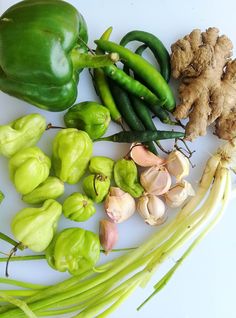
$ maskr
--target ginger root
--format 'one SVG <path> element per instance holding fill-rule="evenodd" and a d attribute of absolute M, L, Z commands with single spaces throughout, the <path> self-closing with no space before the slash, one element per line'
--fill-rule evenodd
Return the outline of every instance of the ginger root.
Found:
<path fill-rule="evenodd" d="M 216 28 L 209 28 L 204 33 L 197 29 L 193 30 L 190 34 L 179 40 L 171 46 L 171 60 L 172 74 L 174 78 L 181 78 L 181 83 L 179 89 L 180 104 L 176 108 L 173 114 L 178 120 L 189 117 L 189 121 L 186 127 L 186 139 L 191 140 L 206 134 L 207 126 L 215 121 L 215 134 L 222 139 L 230 140 L 236 136 L 236 60 L 231 60 L 233 46 L 231 41 L 225 35 L 219 36 L 219 30 Z"/>

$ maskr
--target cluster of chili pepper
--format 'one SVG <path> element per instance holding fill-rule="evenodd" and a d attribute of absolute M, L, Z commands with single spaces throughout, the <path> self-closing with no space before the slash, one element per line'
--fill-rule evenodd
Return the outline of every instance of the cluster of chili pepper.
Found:
<path fill-rule="evenodd" d="M 159 118 L 163 123 L 173 125 L 178 124 L 170 119 L 170 113 L 175 107 L 175 102 L 173 94 L 168 84 L 170 77 L 170 58 L 168 52 L 162 42 L 154 35 L 150 33 L 142 31 L 132 31 L 126 34 L 120 41 L 120 45 L 109 40 L 112 29 L 110 26 L 103 34 L 99 40 L 95 41 L 97 45 L 96 54 L 104 54 L 104 52 L 117 52 L 124 64 L 123 70 L 113 64 L 100 68 L 94 69 L 93 75 L 95 88 L 104 105 L 110 110 L 111 118 L 118 123 L 122 125 L 124 121 L 132 132 L 122 132 L 105 139 L 118 142 L 128 142 L 137 141 L 144 142 L 152 152 L 156 153 L 156 149 L 152 140 L 159 146 L 159 140 L 183 137 L 184 133 L 172 131 L 157 131 L 156 127 L 152 119 L 152 114 Z M 155 67 L 142 57 L 142 53 L 148 47 L 155 56 L 160 67 L 160 73 Z M 134 52 L 124 47 L 127 44 L 132 41 L 139 41 L 144 43 Z M 130 74 L 130 68 L 133 73 L 133 78 Z"/>

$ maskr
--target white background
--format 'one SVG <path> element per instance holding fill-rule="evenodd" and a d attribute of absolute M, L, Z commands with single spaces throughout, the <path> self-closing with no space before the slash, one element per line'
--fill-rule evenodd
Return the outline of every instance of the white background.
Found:
<path fill-rule="evenodd" d="M 205 317 L 210 318 L 236 318 L 235 300 L 236 288 L 236 254 L 235 250 L 236 242 L 235 228 L 236 224 L 235 202 L 231 202 L 222 221 L 194 251 L 177 272 L 167 286 L 138 313 L 135 308 L 152 292 L 152 287 L 163 272 L 167 269 L 167 265 L 162 266 L 145 290 L 139 289 L 129 298 L 118 311 L 111 315 L 112 318 L 125 317 L 134 318 L 138 317 L 193 318 Z M 234 1 L 184 1 L 124 0 L 116 1 L 102 0 L 84 1 L 68 1 L 76 6 L 86 19 L 89 31 L 89 45 L 94 48 L 93 40 L 97 39 L 107 27 L 113 26 L 112 40 L 119 41 L 124 34 L 131 30 L 137 29 L 149 31 L 157 35 L 164 43 L 169 50 L 171 43 L 188 33 L 195 28 L 205 29 L 211 26 L 216 26 L 236 44 L 235 17 L 236 5 Z M 45 261 L 10 263 L 10 277 L 42 284 L 51 284 L 69 276 L 64 273 L 59 273 L 49 268 Z M 24 206 L 8 178 L 7 160 L 0 157 L 0 186 L 6 197 L 0 208 L 0 230 L 10 235 L 10 223 L 13 215 Z M 46 116 L 47 120 L 56 124 L 63 124 L 63 114 L 45 112 L 4 94 L 0 92 L 0 124 L 4 124 L 27 113 L 39 112 Z M 119 225 L 119 241 L 117 247 L 136 246 L 149 236 L 156 228 L 151 228 L 144 224 L 139 216 L 135 215 L 126 223 Z M 192 170 L 190 179 L 195 186 L 200 177 L 205 162 L 209 155 L 216 149 L 220 142 L 209 131 L 209 135 L 194 142 L 191 146 L 198 153 L 192 158 L 197 167 Z M 117 159 L 124 155 L 128 149 L 127 145 L 120 146 L 104 143 L 99 143 L 94 146 L 94 154 L 107 155 Z M 85 70 L 80 79 L 78 101 L 93 100 L 97 99 L 88 74 Z M 47 154 L 51 155 L 51 142 L 56 131 L 46 132 L 39 144 Z M 100 206 L 95 217 L 81 225 L 87 229 L 98 231 L 98 220 L 103 217 L 103 212 Z M 0 13 L 4 12 L 8 7 L 17 1 L 0 1 Z M 70 227 L 79 225 L 62 218 L 58 228 Z M 66 194 L 61 201 L 70 193 L 79 189 L 78 185 L 67 187 Z M 10 246 L 0 242 L 0 250 L 7 252 Z M 5 265 L 0 263 L 0 276 L 4 276 Z M 112 123 L 108 133 L 113 132 L 118 128 Z M 173 265 L 177 255 L 169 260 L 169 265 Z M 17 254 L 22 256 L 22 251 Z"/>

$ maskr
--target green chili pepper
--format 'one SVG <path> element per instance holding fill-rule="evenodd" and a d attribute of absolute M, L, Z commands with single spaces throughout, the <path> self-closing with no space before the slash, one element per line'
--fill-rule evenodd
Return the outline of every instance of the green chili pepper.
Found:
<path fill-rule="evenodd" d="M 67 197 L 63 204 L 62 208 L 64 216 L 74 221 L 81 222 L 88 220 L 91 216 L 95 214 L 96 211 L 93 202 L 87 196 L 80 193 L 76 192 Z"/>
<path fill-rule="evenodd" d="M 25 0 L 19 2 L 8 9 L 0 18 L 0 89 L 4 92 L 26 101 L 41 108 L 51 111 L 61 111 L 71 106 L 77 98 L 77 86 L 79 78 L 79 72 L 85 67 L 100 67 L 113 63 L 113 57 L 109 56 L 95 56 L 87 53 L 88 50 L 86 44 L 88 40 L 87 29 L 86 23 L 83 17 L 72 5 L 65 1 L 51 0 L 44 1 L 40 0 Z"/>
<path fill-rule="evenodd" d="M 97 139 L 96 141 L 109 141 L 121 143 L 145 142 L 153 141 L 158 140 L 170 139 L 183 138 L 185 134 L 181 132 L 171 131 L 158 131 L 160 130 L 155 131 L 151 131 L 147 130 L 149 131 L 122 131 L 113 135 L 108 136 Z"/>
<path fill-rule="evenodd" d="M 145 128 L 142 122 L 142 121 L 136 114 L 131 103 L 130 98 L 132 95 L 129 96 L 127 92 L 117 85 L 114 81 L 110 81 L 110 83 L 111 91 L 116 102 L 116 104 L 126 123 L 131 130 L 138 131 L 145 131 Z M 148 149 L 154 153 L 157 154 L 156 148 L 152 142 L 148 142 L 147 145 Z"/>
<path fill-rule="evenodd" d="M 95 68 L 93 72 L 93 80 L 95 88 L 98 94 L 102 101 L 103 105 L 107 107 L 109 109 L 112 120 L 121 125 L 122 121 L 121 115 L 118 109 L 117 108 L 112 95 L 110 91 L 109 85 L 105 74 L 104 73 L 103 69 L 99 68 Z M 112 31 L 112 27 L 110 27 L 102 34 L 101 39 L 108 40 Z M 95 53 L 98 54 L 103 54 L 104 52 L 97 47 Z"/>
<path fill-rule="evenodd" d="M 22 196 L 22 200 L 27 203 L 34 204 L 42 203 L 43 202 L 48 199 L 55 199 L 62 195 L 64 192 L 64 183 L 59 179 L 55 177 L 50 176 L 42 183 L 32 191 L 26 195 Z"/>
<path fill-rule="evenodd" d="M 30 147 L 35 145 L 38 141 L 42 135 L 46 128 L 46 120 L 42 115 L 38 114 L 30 114 L 19 118 L 9 123 L 10 124 L 0 126 L 0 154 L 1 154 L 7 157 L 11 157 L 13 155 L 18 151 L 24 148 Z"/>
<path fill-rule="evenodd" d="M 120 45 L 124 46 L 128 44 L 129 42 L 134 41 L 139 41 L 145 43 L 146 46 L 152 51 L 158 62 L 160 66 L 160 71 L 164 79 L 169 83 L 171 71 L 170 62 L 170 58 L 169 54 L 167 50 L 161 41 L 154 35 L 148 32 L 136 30 L 135 30 L 128 33 L 121 39 L 120 44 Z"/>
<path fill-rule="evenodd" d="M 92 157 L 89 163 L 89 171 L 93 174 L 102 174 L 106 176 L 110 179 L 112 178 L 114 164 L 114 160 L 113 160 L 110 158 L 102 156 L 94 156 L 96 157 Z"/>
<path fill-rule="evenodd" d="M 49 246 L 46 251 L 46 258 L 50 266 L 55 269 L 62 272 L 68 271 L 71 275 L 77 275 L 94 267 L 98 260 L 100 255 L 100 244 L 99 240 L 98 235 L 92 232 L 79 228 L 68 228 L 57 234 Z"/>
<path fill-rule="evenodd" d="M 161 105 L 157 104 L 150 104 L 149 107 L 150 109 L 163 123 L 171 125 L 176 125 L 176 122 L 174 122 L 170 119 L 169 112 L 162 107 Z M 133 105 L 135 102 L 134 108 L 139 107 L 144 111 L 144 108 L 148 108 L 147 107 L 143 101 L 139 99 L 135 98 L 133 101 Z M 143 51 L 148 47 L 146 45 L 142 45 L 136 49 L 135 53 L 139 55 L 142 55 Z M 146 118 L 145 114 L 144 114 L 141 115 L 144 121 Z M 137 76 L 138 75 L 134 74 L 134 77 L 140 80 Z M 151 128 L 147 128 L 146 126 L 147 129 L 152 130 Z"/>
<path fill-rule="evenodd" d="M 137 198 L 141 196 L 144 190 L 138 180 L 138 171 L 136 165 L 133 160 L 121 159 L 115 163 L 114 168 L 114 178 L 116 185 L 124 191 L 129 193 L 129 194 L 135 198 Z"/>
<path fill-rule="evenodd" d="M 64 182 L 71 184 L 77 183 L 82 176 L 84 174 L 90 159 L 92 155 L 92 142 L 89 136 L 86 132 L 72 128 L 68 128 L 66 129 L 62 129 L 56 136 L 53 142 L 52 165 L 56 176 Z"/>
<path fill-rule="evenodd" d="M 110 113 L 108 109 L 102 105 L 95 102 L 88 101 L 86 102 L 82 102 L 75 105 L 70 108 L 67 112 L 64 117 L 64 121 L 67 127 L 76 128 L 87 132 L 91 139 L 96 139 L 104 135 L 109 125 L 110 121 Z"/>
<path fill-rule="evenodd" d="M 97 174 L 95 175 L 94 174 L 87 176 L 83 181 L 83 189 L 87 196 L 93 200 L 94 202 L 98 203 L 102 202 L 105 198 L 109 191 L 110 185 L 110 179 L 102 174 Z"/>
<path fill-rule="evenodd" d="M 61 215 L 62 209 L 61 205 L 57 201 L 49 199 L 45 201 L 41 208 L 36 208 L 25 208 L 18 212 L 14 217 L 11 224 L 11 228 L 13 233 L 16 238 L 20 242 L 26 247 L 36 252 L 42 252 L 47 248 L 51 241 L 55 232 L 60 215 Z"/>
<path fill-rule="evenodd" d="M 31 147 L 29 148 L 23 149 L 19 151 L 14 155 L 13 155 L 9 161 L 9 165 L 10 177 L 14 184 L 18 192 L 24 195 L 29 193 L 34 190 L 37 186 L 47 179 L 50 170 L 51 162 L 49 158 L 37 147 Z"/>
<path fill-rule="evenodd" d="M 156 95 L 151 92 L 149 88 L 148 88 L 140 82 L 136 80 L 130 76 L 128 76 L 125 72 L 114 65 L 109 65 L 111 66 L 104 67 L 103 69 L 106 75 L 116 82 L 123 88 L 130 93 L 142 99 L 151 105 L 159 104 L 163 103 L 162 102 Z"/>
<path fill-rule="evenodd" d="M 175 101 L 174 96 L 170 88 L 160 73 L 150 63 L 140 56 L 132 52 L 128 49 L 121 46 L 113 42 L 108 41 L 104 40 L 98 40 L 94 42 L 102 49 L 109 52 L 117 52 L 121 58 L 124 64 L 125 64 L 129 67 L 150 87 L 160 100 L 164 108 L 171 111 L 175 108 Z"/>

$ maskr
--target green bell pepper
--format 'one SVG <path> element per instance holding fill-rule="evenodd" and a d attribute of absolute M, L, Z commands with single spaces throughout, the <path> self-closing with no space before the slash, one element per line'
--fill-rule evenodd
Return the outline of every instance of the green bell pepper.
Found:
<path fill-rule="evenodd" d="M 85 230 L 81 228 L 68 228 L 59 233 L 55 235 L 52 241 L 48 247 L 46 251 L 46 258 L 50 266 L 55 269 L 59 271 L 63 272 L 67 271 L 73 275 L 77 275 L 94 267 L 99 258 L 100 254 L 100 243 L 98 235 L 92 232 Z"/>
<path fill-rule="evenodd" d="M 20 242 L 26 247 L 36 252 L 42 252 L 47 248 L 51 241 L 57 227 L 57 223 L 59 219 L 62 212 L 62 206 L 57 201 L 50 199 L 51 200 L 46 200 L 42 206 L 38 208 L 33 208 L 31 207 L 25 208 L 18 212 L 14 217 L 11 224 L 11 228 L 13 233 L 16 238 Z"/>
<path fill-rule="evenodd" d="M 88 50 L 86 44 L 88 40 L 87 29 L 86 23 L 82 15 L 70 4 L 64 1 L 58 0 L 24 0 L 10 7 L 0 18 L 0 89 L 6 93 L 26 101 L 41 108 L 51 111 L 60 111 L 64 110 L 72 105 L 76 99 L 77 95 L 77 87 L 80 71 L 85 67 L 99 67 L 112 64 L 117 60 L 117 54 L 95 56 L 87 53 Z"/>

